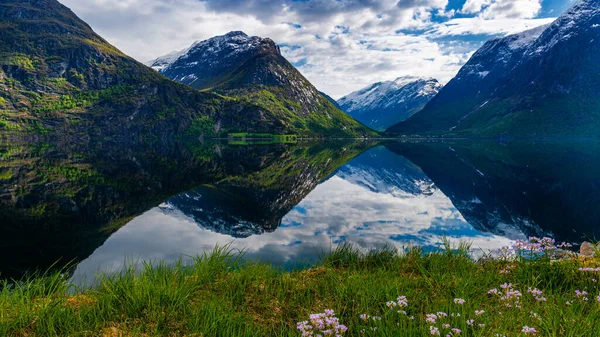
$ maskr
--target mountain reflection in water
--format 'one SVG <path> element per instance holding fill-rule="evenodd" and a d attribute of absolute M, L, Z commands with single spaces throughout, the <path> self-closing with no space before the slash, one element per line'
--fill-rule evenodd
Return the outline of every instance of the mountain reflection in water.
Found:
<path fill-rule="evenodd" d="M 246 257 L 281 265 L 314 263 L 321 252 L 343 241 L 353 242 L 367 249 L 389 244 L 399 247 L 418 245 L 434 250 L 444 235 L 452 239 L 472 242 L 475 248 L 495 249 L 530 235 L 551 235 L 557 239 L 575 242 L 594 235 L 599 223 L 600 155 L 598 144 L 524 144 L 506 145 L 491 143 L 405 143 L 335 142 L 298 144 L 236 145 L 225 143 L 185 143 L 160 141 L 127 145 L 117 142 L 61 142 L 27 145 L 6 142 L 0 145 L 0 245 L 3 254 L 0 263 L 1 277 L 19 277 L 28 271 L 44 270 L 60 259 L 59 268 L 72 260 L 74 280 L 90 279 L 97 271 L 116 271 L 131 261 L 173 261 L 210 250 L 218 244 L 246 250 Z"/>

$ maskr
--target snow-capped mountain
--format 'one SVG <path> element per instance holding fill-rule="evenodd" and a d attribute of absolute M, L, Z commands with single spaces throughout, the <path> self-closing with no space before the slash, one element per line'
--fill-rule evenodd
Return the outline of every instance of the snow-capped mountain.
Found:
<path fill-rule="evenodd" d="M 173 80 L 201 89 L 213 86 L 218 82 L 220 78 L 240 66 L 250 58 L 266 51 L 279 53 L 279 47 L 270 39 L 255 36 L 251 37 L 240 31 L 234 31 L 224 35 L 211 38 L 207 40 L 195 42 L 192 46 L 184 50 L 163 56 L 147 63 L 151 67 Z"/>
<path fill-rule="evenodd" d="M 436 79 L 430 78 L 422 78 L 410 76 L 404 76 L 391 81 L 379 82 L 358 91 L 352 93 L 338 100 L 338 103 L 342 109 L 350 115 L 369 127 L 382 131 L 394 124 L 405 120 L 420 110 L 438 93 L 442 86 Z"/>
<path fill-rule="evenodd" d="M 547 136 L 588 136 L 597 135 L 598 125 L 597 121 L 600 117 L 600 97 L 597 93 L 600 87 L 600 0 L 581 0 L 551 24 L 506 37 L 492 39 L 479 49 L 458 73 L 423 110 L 404 122 L 392 127 L 388 131 L 405 134 L 449 133 L 470 136 L 505 136 L 524 137 Z"/>
<path fill-rule="evenodd" d="M 259 120 L 249 120 L 259 126 L 264 126 L 264 133 L 304 135 L 314 137 L 358 137 L 376 134 L 351 118 L 337 108 L 314 87 L 298 70 L 281 55 L 280 49 L 272 39 L 246 35 L 242 32 L 236 31 L 202 41 L 195 42 L 190 48 L 161 57 L 147 64 L 168 78 L 199 89 L 210 89 L 217 93 L 253 103 L 260 107 Z"/>

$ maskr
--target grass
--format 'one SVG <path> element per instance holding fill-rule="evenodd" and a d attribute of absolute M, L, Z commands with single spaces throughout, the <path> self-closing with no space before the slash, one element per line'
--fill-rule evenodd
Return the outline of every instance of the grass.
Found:
<path fill-rule="evenodd" d="M 297 143 L 297 135 L 281 135 L 262 133 L 231 133 L 226 136 L 231 139 L 231 143 L 238 145 L 256 144 L 259 143 L 265 144 L 286 143 Z"/>
<path fill-rule="evenodd" d="M 265 264 L 245 262 L 240 255 L 222 247 L 197 258 L 189 265 L 146 264 L 136 270 L 131 267 L 118 274 L 99 276 L 99 285 L 90 289 L 78 289 L 64 280 L 62 274 L 42 275 L 11 284 L 5 283 L 0 294 L 0 336 L 301 336 L 295 324 L 308 320 L 310 314 L 332 309 L 340 322 L 349 328 L 343 336 L 432 336 L 432 327 L 438 328 L 445 337 L 450 331 L 446 324 L 461 331 L 460 336 L 524 336 L 524 326 L 535 328 L 537 336 L 598 336 L 597 323 L 600 319 L 600 303 L 596 300 L 598 272 L 579 271 L 578 268 L 600 266 L 600 260 L 582 260 L 575 258 L 559 261 L 545 259 L 508 261 L 485 258 L 474 261 L 467 253 L 467 247 L 452 248 L 448 246 L 433 253 L 425 254 L 418 249 L 409 249 L 401 253 L 391 249 L 363 252 L 350 245 L 343 245 L 322 257 L 320 263 L 312 268 L 284 271 Z M 523 295 L 505 300 L 487 291 L 494 289 L 504 292 L 500 285 L 509 283 Z M 536 296 L 528 292 L 528 288 L 541 290 L 546 301 L 536 300 Z M 588 291 L 587 301 L 575 294 L 575 290 Z M 436 323 L 427 322 L 427 314 L 436 314 Z M 407 306 L 396 298 L 406 296 Z M 456 303 L 455 299 L 464 299 L 464 304 Z"/>

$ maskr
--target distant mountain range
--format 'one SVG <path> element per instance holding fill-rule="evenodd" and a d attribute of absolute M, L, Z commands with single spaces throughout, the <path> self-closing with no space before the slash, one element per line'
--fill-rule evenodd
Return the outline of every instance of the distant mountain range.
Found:
<path fill-rule="evenodd" d="M 338 100 L 337 102 L 342 110 L 366 125 L 376 130 L 383 131 L 396 123 L 404 121 L 422 109 L 440 90 L 443 86 L 435 79 L 431 78 L 422 78 L 410 76 L 397 78 L 393 81 L 378 82 L 358 91 L 352 93 Z"/>
<path fill-rule="evenodd" d="M 147 64 L 171 79 L 201 90 L 209 89 L 222 95 L 257 104 L 264 109 L 260 117 L 259 123 L 278 133 L 288 133 L 317 136 L 345 137 L 372 136 L 376 134 L 341 111 L 325 97 L 290 63 L 282 56 L 279 47 L 270 39 L 247 35 L 243 32 L 235 31 L 222 36 L 214 37 L 204 41 L 196 42 L 188 49 L 161 57 Z"/>
<path fill-rule="evenodd" d="M 521 33 L 491 40 L 478 50 L 453 79 L 419 112 L 406 121 L 390 127 L 388 131 L 400 134 L 442 134 L 472 137 L 535 137 L 558 136 L 598 136 L 600 128 L 600 8 L 600 2 L 596 0 L 581 0 L 549 26 L 540 27 Z"/>

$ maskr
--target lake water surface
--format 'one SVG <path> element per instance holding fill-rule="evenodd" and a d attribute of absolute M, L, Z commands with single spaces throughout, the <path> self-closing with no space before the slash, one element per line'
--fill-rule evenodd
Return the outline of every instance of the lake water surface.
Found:
<path fill-rule="evenodd" d="M 600 145 L 596 143 L 525 143 L 503 144 L 488 142 L 369 142 L 365 141 L 287 144 L 261 144 L 198 142 L 76 142 L 62 140 L 35 144 L 3 141 L 0 147 L 0 278 L 20 277 L 28 272 L 71 264 L 70 272 L 75 281 L 90 280 L 97 271 L 116 272 L 126 263 L 145 261 L 177 261 L 209 251 L 219 244 L 244 251 L 247 258 L 285 266 L 314 263 L 320 254 L 343 242 L 351 242 L 367 250 L 391 244 L 399 248 L 415 245 L 436 250 L 444 236 L 456 241 L 470 241 L 474 249 L 492 251 L 527 236 L 552 236 L 558 240 L 576 243 L 596 236 L 600 230 Z"/>

